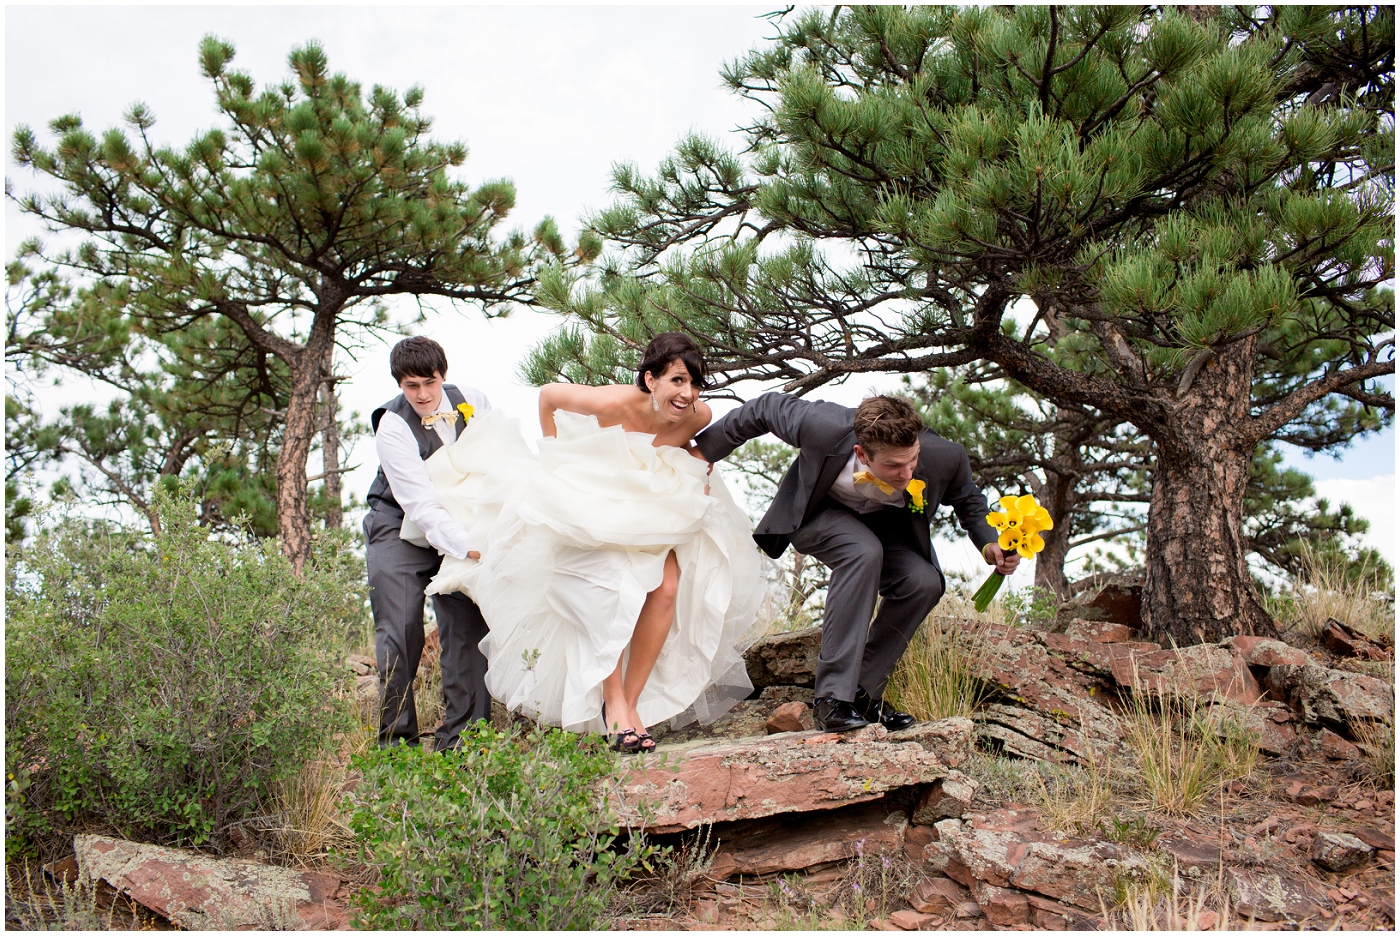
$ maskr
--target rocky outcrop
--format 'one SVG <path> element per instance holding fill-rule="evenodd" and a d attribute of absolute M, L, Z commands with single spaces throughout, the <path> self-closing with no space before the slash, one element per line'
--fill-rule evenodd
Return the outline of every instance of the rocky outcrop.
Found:
<path fill-rule="evenodd" d="M 224 930 L 245 929 L 349 929 L 348 916 L 341 891 L 342 881 L 333 875 L 282 868 L 247 859 L 217 859 L 186 850 L 159 847 L 94 835 L 77 835 L 74 842 L 79 878 L 89 882 L 103 881 L 140 904 L 186 929 Z"/>
<path fill-rule="evenodd" d="M 1145 879 L 1150 869 L 1146 860 L 1127 847 L 1103 841 L 1052 836 L 1040 829 L 1033 816 L 1008 807 L 986 815 L 971 815 L 965 820 L 949 819 L 937 822 L 938 839 L 925 846 L 924 857 L 932 868 L 968 887 L 992 922 L 995 914 L 1021 916 L 1022 903 L 1007 896 L 1005 890 L 1029 891 L 1095 913 L 1112 900 L 1116 884 L 1122 880 Z M 1024 904 L 1025 919 L 1008 920 L 1005 925 L 1029 922 L 1029 903 Z M 997 905 L 991 909 L 985 899 Z"/>
<path fill-rule="evenodd" d="M 892 855 L 902 849 L 908 820 L 904 812 L 891 809 L 885 801 L 876 802 L 810 815 L 791 815 L 748 824 L 742 829 L 725 835 L 707 873 L 713 879 L 725 879 L 737 874 L 752 876 L 800 870 L 866 855 Z"/>
<path fill-rule="evenodd" d="M 1325 623 L 1320 639 L 1329 650 L 1339 656 L 1346 657 L 1355 657 L 1365 660 L 1376 661 L 1390 659 L 1392 655 L 1385 647 L 1344 623 L 1330 617 Z"/>
<path fill-rule="evenodd" d="M 970 808 L 976 792 L 976 784 L 967 777 L 950 771 L 949 776 L 931 785 L 920 794 L 911 817 L 913 822 L 919 825 L 932 825 L 941 819 L 960 817 Z"/>
<path fill-rule="evenodd" d="M 760 818 L 784 813 L 829 810 L 875 799 L 890 791 L 942 780 L 970 757 L 974 726 L 965 718 L 922 724 L 893 735 L 877 724 L 848 734 L 816 732 L 785 733 L 733 742 L 702 742 L 667 748 L 664 763 L 658 757 L 643 760 L 618 790 L 616 808 L 629 821 L 642 821 L 641 804 L 647 804 L 646 829 L 654 833 L 676 832 L 703 824 Z"/>
<path fill-rule="evenodd" d="M 1394 720 L 1394 689 L 1389 683 L 1363 674 L 1328 668 L 1310 660 L 1302 665 L 1275 665 L 1270 667 L 1263 683 L 1271 696 L 1285 702 L 1308 723 L 1323 723 L 1347 733 L 1356 722 L 1380 722 Z"/>
<path fill-rule="evenodd" d="M 1227 878 L 1237 913 L 1242 917 L 1267 922 L 1300 922 L 1320 917 L 1322 909 L 1330 909 L 1332 903 L 1317 884 L 1296 875 L 1282 872 L 1273 873 L 1234 867 L 1227 869 Z"/>
<path fill-rule="evenodd" d="M 1282 756 L 1295 750 L 1300 742 L 1326 744 L 1328 755 L 1341 760 L 1357 756 L 1348 746 L 1358 722 L 1381 722 L 1394 717 L 1391 685 L 1364 674 L 1325 667 L 1304 651 L 1267 637 L 1237 636 L 1217 644 L 1168 649 L 1140 639 L 1140 585 L 1125 577 L 1081 596 L 1062 607 L 1052 631 L 1031 630 L 947 617 L 933 619 L 943 628 L 975 632 L 979 639 L 969 662 L 990 693 L 976 715 L 979 738 L 1010 754 L 1044 761 L 1085 763 L 1090 755 L 1123 756 L 1121 720 L 1115 715 L 1116 700 L 1137 691 L 1159 696 L 1185 693 L 1223 710 L 1223 721 L 1244 726 L 1264 752 Z M 762 639 L 745 654 L 750 678 L 767 699 L 793 692 L 811 692 L 820 644 L 819 627 Z M 792 731 L 801 723 L 794 708 L 778 716 L 775 705 L 754 704 L 754 718 L 776 716 L 768 731 Z M 1356 647 L 1361 637 L 1339 624 L 1332 629 Z"/>
<path fill-rule="evenodd" d="M 1129 651 L 1086 640 L 996 625 L 962 621 L 950 626 L 978 628 L 983 638 L 980 654 L 971 661 L 976 675 L 992 687 L 995 699 L 978 713 L 979 735 L 993 740 L 1009 753 L 1041 760 L 1065 761 L 1086 759 L 1092 751 L 1121 752 L 1120 730 L 1112 713 L 1100 700 L 1099 693 L 1112 685 L 1107 680 L 1115 654 Z"/>
<path fill-rule="evenodd" d="M 820 649 L 820 627 L 764 637 L 753 644 L 745 654 L 748 675 L 754 687 L 760 689 L 771 686 L 790 685 L 810 688 L 814 685 L 817 660 Z"/>
<path fill-rule="evenodd" d="M 1112 675 L 1119 686 L 1135 691 L 1145 691 L 1155 696 L 1189 694 L 1210 700 L 1227 699 L 1248 705 L 1260 700 L 1264 694 L 1243 656 L 1227 645 L 1197 645 L 1187 648 L 1124 653 L 1116 656 L 1112 663 Z"/>
<path fill-rule="evenodd" d="M 1315 863 L 1329 871 L 1338 873 L 1348 871 L 1368 862 L 1377 850 L 1355 835 L 1342 832 L 1320 831 L 1315 837 L 1310 856 Z"/>
<path fill-rule="evenodd" d="M 794 701 L 781 704 L 766 721 L 765 728 L 768 734 L 814 730 L 816 728 L 810 705 L 801 702 Z"/>
<path fill-rule="evenodd" d="M 1123 575 L 1109 576 L 1096 588 L 1083 591 L 1063 604 L 1056 614 L 1058 629 L 1063 630 L 1076 621 L 1108 622 L 1136 630 L 1142 630 L 1141 605 L 1142 584 L 1139 578 Z"/>

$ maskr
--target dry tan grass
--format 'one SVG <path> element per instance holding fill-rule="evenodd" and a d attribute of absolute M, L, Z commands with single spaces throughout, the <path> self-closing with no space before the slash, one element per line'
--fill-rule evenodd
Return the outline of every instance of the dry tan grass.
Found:
<path fill-rule="evenodd" d="M 1096 833 L 1102 824 L 1113 815 L 1118 796 L 1108 755 L 1090 754 L 1086 766 L 1058 766 L 1036 772 L 1031 776 L 1035 782 L 1030 788 L 1032 802 L 1038 809 L 1045 824 L 1053 831 L 1075 831 L 1085 833 Z M 1046 783 L 1045 772 L 1050 773 L 1050 782 Z"/>
<path fill-rule="evenodd" d="M 1369 583 L 1376 580 L 1378 569 L 1366 563 L 1358 569 L 1350 569 L 1334 556 L 1321 554 L 1311 547 L 1305 547 L 1302 556 L 1303 574 L 1293 581 L 1288 592 L 1274 605 L 1282 620 L 1284 633 L 1298 632 L 1314 639 L 1324 630 L 1329 617 L 1343 622 L 1374 640 L 1395 642 L 1395 613 L 1393 601 L 1382 600 L 1374 595 Z"/>
<path fill-rule="evenodd" d="M 924 620 L 890 678 L 884 694 L 890 704 L 924 721 L 958 716 L 969 717 L 986 695 L 986 685 L 976 676 L 982 645 L 977 630 L 941 613 Z"/>
<path fill-rule="evenodd" d="M 1173 868 L 1171 874 L 1159 873 L 1149 875 L 1145 880 L 1125 882 L 1117 906 L 1105 909 L 1104 916 L 1110 928 L 1128 931 L 1191 931 L 1224 930 L 1231 928 L 1233 918 L 1228 891 L 1219 878 L 1193 884 L 1184 883 L 1177 868 Z"/>
<path fill-rule="evenodd" d="M 111 900 L 104 909 L 98 898 L 98 887 L 96 883 L 55 881 L 25 862 L 6 868 L 6 929 L 37 930 L 107 931 L 131 928 L 131 911 L 119 915 L 119 901 Z"/>
<path fill-rule="evenodd" d="M 1358 743 L 1369 771 L 1368 781 L 1380 789 L 1394 789 L 1394 777 L 1396 757 L 1394 719 L 1390 718 L 1383 721 L 1355 720 L 1350 723 L 1351 730 Z"/>
<path fill-rule="evenodd" d="M 1155 697 L 1141 682 L 1134 662 L 1132 678 L 1133 692 L 1122 720 L 1123 735 L 1134 755 L 1137 779 L 1152 808 L 1173 816 L 1191 816 L 1226 783 L 1253 776 L 1258 760 L 1258 751 L 1247 734 L 1224 708 L 1209 705 L 1192 692 L 1168 693 Z"/>
<path fill-rule="evenodd" d="M 347 849 L 353 845 L 353 835 L 346 824 L 343 809 L 343 790 L 347 775 L 346 767 L 323 761 L 314 761 L 307 764 L 299 773 L 277 785 L 273 792 L 274 814 L 277 818 L 277 825 L 271 829 L 274 850 L 278 857 L 290 863 L 306 865 L 326 859 L 332 848 Z"/>

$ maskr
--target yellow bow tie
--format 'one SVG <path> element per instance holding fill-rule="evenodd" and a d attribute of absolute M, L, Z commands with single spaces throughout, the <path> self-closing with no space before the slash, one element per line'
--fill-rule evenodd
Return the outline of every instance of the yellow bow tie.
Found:
<path fill-rule="evenodd" d="M 854 484 L 859 484 L 866 483 L 875 484 L 883 494 L 889 495 L 894 493 L 894 487 L 886 482 L 877 477 L 869 471 L 859 471 L 854 474 L 853 479 Z"/>
<path fill-rule="evenodd" d="M 455 421 L 457 415 L 457 411 L 444 411 L 421 417 L 421 422 L 424 427 L 430 426 L 435 422 L 439 420 L 444 420 Z"/>

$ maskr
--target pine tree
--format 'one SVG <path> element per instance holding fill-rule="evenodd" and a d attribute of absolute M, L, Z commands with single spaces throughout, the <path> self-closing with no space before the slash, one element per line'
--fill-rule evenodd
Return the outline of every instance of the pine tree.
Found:
<path fill-rule="evenodd" d="M 1249 575 L 1242 509 L 1254 452 L 1266 439 L 1281 438 L 1326 450 L 1353 428 L 1388 424 L 1395 404 L 1377 379 L 1393 373 L 1394 16 L 1391 7 L 1053 7 L 975 8 L 878 6 L 814 11 L 795 17 L 776 40 L 724 69 L 728 85 L 758 108 L 741 157 L 699 137 L 685 141 L 652 179 L 624 166 L 614 174 L 621 201 L 593 221 L 615 249 L 595 280 L 580 284 L 561 271 L 542 282 L 541 300 L 574 320 L 567 331 L 539 347 L 529 367 L 538 374 L 605 364 L 662 328 L 683 328 L 703 342 L 726 384 L 746 378 L 781 379 L 792 393 L 872 371 L 914 373 L 984 360 L 1059 407 L 1084 407 L 1135 427 L 1154 445 L 1154 476 L 1148 513 L 1144 613 L 1156 638 L 1186 644 L 1275 631 Z"/>
<path fill-rule="evenodd" d="M 1055 526 L 1041 534 L 1045 547 L 1036 557 L 1034 584 L 1067 599 L 1076 589 L 1065 573 L 1069 551 L 1096 542 L 1131 541 L 1146 528 L 1140 510 L 1150 499 L 1151 443 L 1130 426 L 1084 405 L 1060 407 L 998 377 L 997 369 L 974 363 L 964 368 L 937 371 L 914 381 L 906 377 L 905 390 L 932 430 L 965 446 L 977 484 L 1009 495 L 1032 494 L 1050 514 Z M 956 538 L 961 532 L 950 527 L 947 532 Z"/>
<path fill-rule="evenodd" d="M 1042 534 L 1046 547 L 1035 559 L 1035 585 L 1066 597 L 1094 584 L 1107 559 L 1126 569 L 1142 551 L 1154 464 L 1150 441 L 1127 423 L 1117 422 L 1084 407 L 1059 407 L 1019 386 L 996 379 L 996 370 L 981 364 L 905 379 L 905 393 L 919 408 L 928 426 L 948 438 L 965 441 L 973 473 L 980 486 L 1009 494 L 1031 493 L 1051 513 L 1055 528 Z M 1348 504 L 1333 505 L 1317 497 L 1312 479 L 1305 471 L 1280 467 L 1283 456 L 1274 440 L 1257 448 L 1250 470 L 1243 511 L 1247 551 L 1275 574 L 1296 577 L 1304 574 L 1304 557 L 1311 552 L 1347 569 L 1371 568 L 1388 575 L 1389 566 L 1377 552 L 1354 541 L 1371 526 Z M 1098 551 L 1085 559 L 1086 577 L 1070 582 L 1064 566 L 1070 550 L 1098 541 L 1126 552 L 1126 557 Z M 939 514 L 949 536 L 960 535 L 946 515 Z"/>
<path fill-rule="evenodd" d="M 30 127 L 16 128 L 12 150 L 16 163 L 59 184 L 59 194 L 29 193 L 17 198 L 18 207 L 50 229 L 80 237 L 78 246 L 50 251 L 36 242 L 25 245 L 20 260 L 65 269 L 122 298 L 122 314 L 145 336 L 179 335 L 260 374 L 285 374 L 284 390 L 270 375 L 277 431 L 265 441 L 275 453 L 277 529 L 285 552 L 299 570 L 310 548 L 309 454 L 326 417 L 317 400 L 336 379 L 332 359 L 338 344 L 354 344 L 389 327 L 384 300 L 394 295 L 436 296 L 499 312 L 526 295 L 536 266 L 546 258 L 565 267 L 591 257 L 591 241 L 571 253 L 548 218 L 529 237 L 517 232 L 497 237 L 496 228 L 514 204 L 514 188 L 506 181 L 490 181 L 474 189 L 453 176 L 468 154 L 463 144 L 430 139 L 431 120 L 422 114 L 423 89 L 411 88 L 401 96 L 376 84 L 366 96 L 357 83 L 330 71 L 324 51 L 314 42 L 290 52 L 293 80 L 258 91 L 250 75 L 230 68 L 234 47 L 208 36 L 198 48 L 203 73 L 213 84 L 221 126 L 196 137 L 182 149 L 156 145 L 152 138 L 153 116 L 140 102 L 126 114 L 130 132 L 114 129 L 94 137 L 74 114 L 52 120 L 53 148 L 44 148 Z"/>

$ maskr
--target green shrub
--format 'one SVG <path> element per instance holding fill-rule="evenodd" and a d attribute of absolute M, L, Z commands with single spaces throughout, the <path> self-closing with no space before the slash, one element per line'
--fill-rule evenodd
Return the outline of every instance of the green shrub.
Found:
<path fill-rule="evenodd" d="M 1031 586 L 1007 594 L 1003 599 L 1006 611 L 1006 621 L 1013 626 L 1046 629 L 1054 623 L 1059 603 L 1058 597 L 1053 590 L 1038 586 Z"/>
<path fill-rule="evenodd" d="M 321 752 L 345 716 L 333 700 L 340 670 L 336 650 L 351 618 L 363 613 L 364 579 L 360 564 L 348 550 L 348 534 L 323 535 L 299 580 L 273 543 L 210 535 L 196 523 L 195 503 L 179 494 L 159 496 L 160 534 L 144 536 L 106 524 L 65 519 L 14 556 L 7 584 L 6 713 L 7 826 L 24 844 L 43 848 L 72 831 L 97 829 L 164 844 L 219 844 L 232 825 L 258 815 L 272 786 Z"/>
<path fill-rule="evenodd" d="M 484 721 L 463 732 L 461 749 L 440 754 L 405 746 L 371 752 L 354 759 L 364 778 L 356 793 L 360 802 L 350 822 L 362 848 L 358 859 L 379 873 L 378 886 L 359 890 L 357 926 L 370 929 L 597 929 L 618 882 L 648 863 L 653 851 L 637 835 L 615 850 L 620 829 L 607 804 L 607 789 L 620 763 L 597 736 L 536 729 L 498 732 Z"/>

